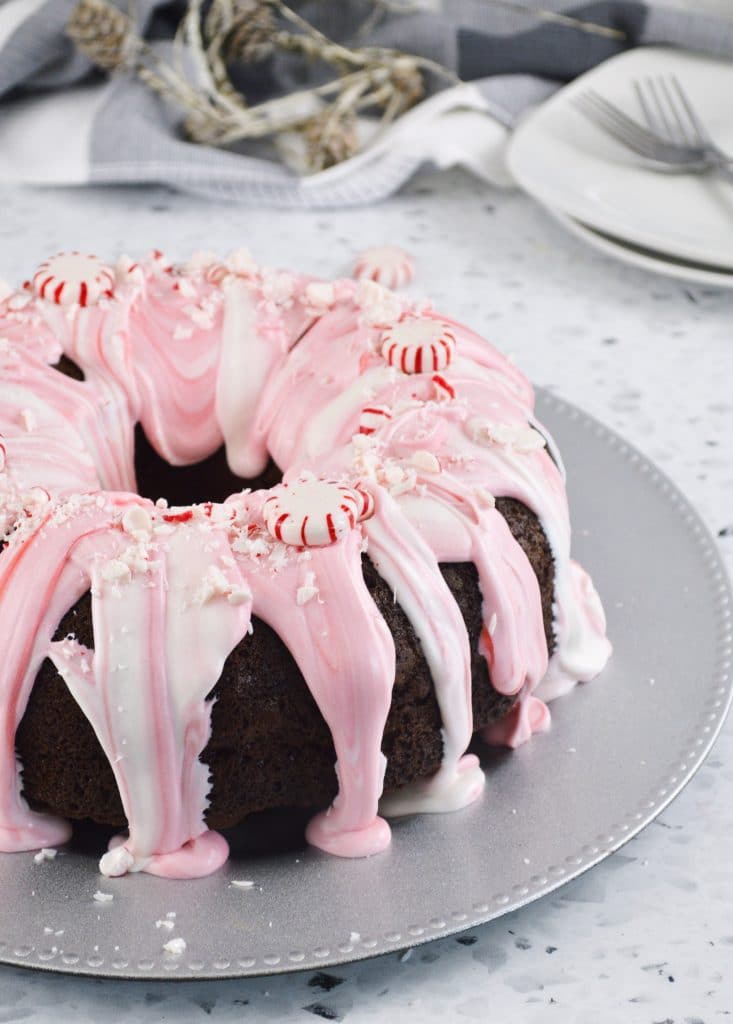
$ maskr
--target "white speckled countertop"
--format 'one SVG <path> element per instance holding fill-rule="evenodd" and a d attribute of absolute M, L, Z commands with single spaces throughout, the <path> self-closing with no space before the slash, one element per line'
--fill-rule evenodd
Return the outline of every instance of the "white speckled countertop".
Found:
<path fill-rule="evenodd" d="M 696 504 L 715 534 L 730 527 L 718 540 L 730 567 L 733 561 L 733 294 L 653 277 L 595 254 L 567 235 L 526 197 L 493 191 L 459 174 L 419 179 L 404 194 L 378 208 L 326 213 L 281 213 L 216 205 L 157 189 L 0 193 L 0 278 L 28 276 L 43 256 L 69 246 L 110 256 L 157 246 L 180 258 L 201 247 L 223 251 L 245 244 L 262 260 L 329 275 L 346 270 L 357 249 L 388 240 L 405 246 L 417 256 L 419 290 L 510 352 L 533 379 L 603 419 L 659 463 Z M 249 981 L 136 983 L 84 980 L 0 967 L 0 1024 L 73 1020 L 80 1022 L 237 1021 L 426 1023 L 450 1020 L 577 1024 L 713 1024 L 733 1012 L 733 721 L 698 775 L 666 812 L 622 851 L 548 898 L 491 924 L 404 954 L 313 974 Z"/>

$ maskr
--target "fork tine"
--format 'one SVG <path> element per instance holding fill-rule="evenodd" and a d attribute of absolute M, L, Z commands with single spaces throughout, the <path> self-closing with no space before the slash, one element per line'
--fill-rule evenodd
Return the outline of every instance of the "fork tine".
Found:
<path fill-rule="evenodd" d="M 622 128 L 632 134 L 641 141 L 645 141 L 651 144 L 659 143 L 659 138 L 612 103 L 593 90 L 588 90 L 585 94 L 599 111 L 603 111 L 606 116 L 614 121 Z"/>
<path fill-rule="evenodd" d="M 610 135 L 638 155 L 657 164 L 680 167 L 701 160 L 701 149 L 680 145 L 663 138 L 646 128 L 593 90 L 588 90 L 573 97 L 571 101 L 578 111 L 596 126 Z"/>
<path fill-rule="evenodd" d="M 669 128 L 660 106 L 658 94 L 651 79 L 647 76 L 643 79 L 636 80 L 634 84 L 645 121 L 648 128 L 658 137 L 666 140 L 670 139 Z"/>
<path fill-rule="evenodd" d="M 633 82 L 633 87 L 647 127 L 654 131 L 654 118 L 644 89 L 640 80 L 636 79 Z"/>
<path fill-rule="evenodd" d="M 661 128 L 660 134 L 667 139 L 674 142 L 679 141 L 675 136 L 674 129 L 667 116 L 664 103 L 658 87 L 658 82 L 650 78 L 647 81 L 648 92 L 655 111 L 656 118 Z"/>
<path fill-rule="evenodd" d="M 589 90 L 577 99 L 583 100 L 586 107 L 585 111 L 591 120 L 602 121 L 607 130 L 613 129 L 613 134 L 622 141 L 629 145 L 633 143 L 636 148 L 650 154 L 659 146 L 660 140 L 646 129 L 595 92 Z"/>
<path fill-rule="evenodd" d="M 667 106 L 677 124 L 679 135 L 683 142 L 690 145 L 701 145 L 702 141 L 691 120 L 685 117 L 685 109 L 680 107 L 671 90 L 669 79 L 659 76 L 659 87 L 665 98 Z"/>
<path fill-rule="evenodd" d="M 577 110 L 589 119 L 595 126 L 600 128 L 630 149 L 642 156 L 653 159 L 657 157 L 659 143 L 655 143 L 643 133 L 632 132 L 625 123 L 616 118 L 602 106 L 597 104 L 589 97 L 578 96 L 574 98 L 573 102 Z"/>
<path fill-rule="evenodd" d="M 711 144 L 712 140 L 703 123 L 696 112 L 690 100 L 688 95 L 682 87 L 676 75 L 672 74 L 670 77 L 672 85 L 686 113 L 689 120 L 702 144 Z"/>

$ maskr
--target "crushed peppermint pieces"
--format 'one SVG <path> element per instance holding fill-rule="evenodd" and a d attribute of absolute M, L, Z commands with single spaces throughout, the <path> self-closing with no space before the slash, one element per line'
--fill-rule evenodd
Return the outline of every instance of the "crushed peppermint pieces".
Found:
<path fill-rule="evenodd" d="M 141 264 L 122 254 L 118 259 L 114 269 L 115 277 L 118 283 L 122 284 L 141 285 L 144 281 L 144 272 Z"/>
<path fill-rule="evenodd" d="M 419 450 L 414 452 L 410 460 L 413 467 L 420 472 L 432 474 L 436 474 L 441 472 L 441 465 L 439 459 L 432 452 L 425 450 Z"/>
<path fill-rule="evenodd" d="M 392 419 L 392 411 L 388 406 L 382 405 L 370 405 L 363 408 L 360 413 L 358 433 L 369 436 L 373 434 L 386 424 Z"/>
<path fill-rule="evenodd" d="M 111 559 L 103 564 L 100 569 L 100 575 L 105 580 L 117 584 L 127 582 L 131 579 L 131 570 L 130 565 L 120 559 Z"/>
<path fill-rule="evenodd" d="M 181 937 L 176 937 L 163 944 L 163 950 L 168 954 L 172 956 L 181 956 L 186 951 L 187 945 L 186 941 Z"/>
<path fill-rule="evenodd" d="M 37 429 L 38 423 L 37 415 L 33 410 L 27 408 L 20 410 L 20 420 L 25 430 L 30 433 Z"/>
<path fill-rule="evenodd" d="M 432 376 L 431 380 L 433 385 L 434 392 L 434 396 L 437 401 L 452 401 L 456 396 L 456 391 L 454 386 L 446 379 L 444 375 L 436 373 Z"/>
<path fill-rule="evenodd" d="M 311 282 L 304 288 L 304 295 L 306 311 L 311 315 L 316 316 L 322 315 L 334 306 L 336 299 L 336 290 L 334 285 L 330 282 Z"/>
<path fill-rule="evenodd" d="M 38 864 L 48 861 L 54 860 L 56 858 L 58 851 L 53 848 L 42 848 L 33 855 L 34 862 Z"/>
<path fill-rule="evenodd" d="M 152 533 L 152 519 L 148 511 L 143 507 L 139 505 L 133 505 L 124 512 L 121 522 L 122 529 L 136 539 L 146 539 Z"/>
<path fill-rule="evenodd" d="M 494 423 L 478 417 L 471 417 L 466 424 L 466 429 L 470 437 L 476 442 L 484 445 L 510 449 L 522 453 L 527 453 L 543 449 L 546 445 L 545 439 L 536 429 L 524 424 L 514 424 Z"/>
<path fill-rule="evenodd" d="M 298 587 L 296 594 L 296 602 L 298 606 L 303 606 L 314 598 L 318 597 L 319 591 L 315 581 L 315 574 L 310 571 L 305 573 L 303 584 Z"/>
<path fill-rule="evenodd" d="M 252 600 L 252 594 L 248 585 L 242 580 L 233 581 L 229 580 L 222 570 L 214 565 L 210 565 L 197 596 L 198 603 L 204 604 L 213 599 L 220 596 L 226 597 L 227 601 L 232 605 L 240 605 Z"/>
<path fill-rule="evenodd" d="M 361 314 L 361 320 L 364 325 L 372 327 L 385 327 L 399 319 L 403 311 L 403 305 L 399 297 L 388 289 L 373 281 L 361 280 L 358 285 L 354 301 Z"/>

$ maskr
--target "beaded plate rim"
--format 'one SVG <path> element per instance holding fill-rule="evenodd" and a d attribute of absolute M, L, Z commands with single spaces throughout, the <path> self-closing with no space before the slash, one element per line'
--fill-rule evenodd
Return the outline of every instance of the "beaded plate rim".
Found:
<path fill-rule="evenodd" d="M 670 772 L 659 778 L 625 815 L 613 823 L 608 832 L 593 838 L 559 864 L 553 864 L 514 885 L 509 892 L 498 892 L 489 898 L 406 928 L 312 949 L 204 960 L 184 957 L 150 959 L 108 958 L 30 944 L 14 946 L 0 939 L 0 963 L 32 969 L 86 976 L 137 979 L 237 978 L 269 975 L 333 966 L 411 948 L 489 922 L 553 892 L 613 854 L 655 819 L 691 780 L 711 750 L 724 723 L 733 698 L 731 663 L 733 656 L 733 593 L 725 565 L 710 531 L 690 501 L 654 463 L 612 429 L 568 401 L 537 388 L 539 410 L 578 424 L 621 456 L 630 469 L 644 477 L 672 507 L 698 549 L 716 607 L 715 636 L 715 671 L 708 684 L 698 720 Z"/>

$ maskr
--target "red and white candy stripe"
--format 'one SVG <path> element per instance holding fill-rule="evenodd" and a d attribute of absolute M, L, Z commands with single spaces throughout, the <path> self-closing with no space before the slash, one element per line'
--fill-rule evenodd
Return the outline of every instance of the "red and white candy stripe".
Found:
<path fill-rule="evenodd" d="M 58 254 L 41 264 L 33 278 L 33 290 L 38 297 L 65 306 L 73 305 L 88 306 L 95 304 L 104 295 L 113 295 L 115 276 L 113 269 L 105 264 L 95 256 L 82 254 L 78 252 Z"/>
<path fill-rule="evenodd" d="M 447 381 L 447 379 L 441 374 L 434 374 L 431 379 L 434 387 L 434 392 L 436 400 L 441 401 L 449 401 L 455 399 L 456 394 L 455 387 Z"/>
<path fill-rule="evenodd" d="M 381 405 L 365 406 L 361 411 L 359 423 L 359 434 L 371 435 L 392 419 L 392 412 L 389 407 Z"/>
<path fill-rule="evenodd" d="M 263 505 L 263 515 L 268 532 L 277 540 L 289 545 L 302 546 L 324 546 L 333 543 L 341 538 L 359 522 L 370 517 L 374 510 L 374 501 L 371 494 L 357 485 L 351 487 L 324 480 L 310 478 L 276 486 Z"/>
<path fill-rule="evenodd" d="M 456 343 L 454 335 L 446 324 L 428 317 L 419 317 L 398 322 L 390 326 L 383 332 L 381 349 L 382 355 L 390 365 L 407 374 L 442 371 L 450 364 L 455 353 Z"/>
<path fill-rule="evenodd" d="M 358 256 L 354 266 L 353 275 L 356 280 L 370 280 L 378 283 L 390 289 L 400 288 L 407 284 L 414 278 L 414 263 L 410 255 L 401 248 L 394 246 L 380 246 L 366 249 Z"/>

